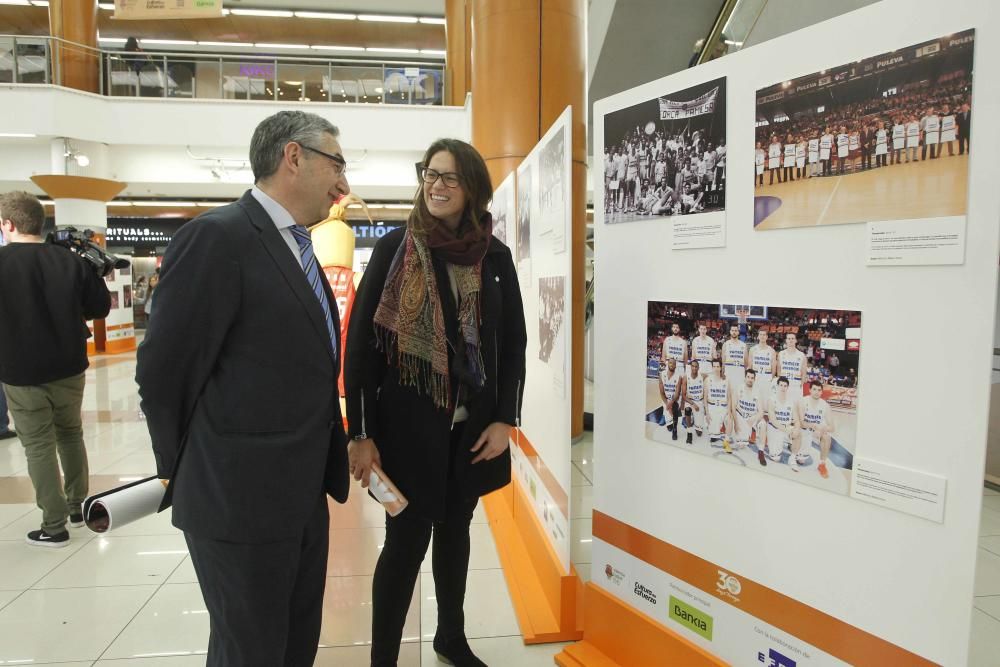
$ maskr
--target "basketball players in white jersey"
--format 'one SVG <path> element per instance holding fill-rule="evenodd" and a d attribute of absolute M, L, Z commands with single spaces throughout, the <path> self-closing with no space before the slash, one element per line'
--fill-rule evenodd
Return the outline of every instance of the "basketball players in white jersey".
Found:
<path fill-rule="evenodd" d="M 677 426 L 678 418 L 681 412 L 681 394 L 683 387 L 683 374 L 678 368 L 676 361 L 672 358 L 667 358 L 667 370 L 661 371 L 659 387 L 664 407 L 663 413 L 665 422 L 668 428 L 673 434 L 672 439 L 677 441 Z"/>
<path fill-rule="evenodd" d="M 749 350 L 749 365 L 756 373 L 756 380 L 755 385 L 763 405 L 767 405 L 771 396 L 773 381 L 777 371 L 777 353 L 768 343 L 768 332 L 762 328 L 757 333 L 758 343 Z"/>
<path fill-rule="evenodd" d="M 769 458 L 773 461 L 780 462 L 784 449 L 787 445 L 792 453 L 789 459 L 789 466 L 793 457 L 800 449 L 800 433 L 798 412 L 795 401 L 788 393 L 789 382 L 786 377 L 780 376 L 777 381 L 775 396 L 770 399 L 767 413 L 768 423 L 766 443 Z"/>
<path fill-rule="evenodd" d="M 717 342 L 711 337 L 707 335 L 708 327 L 701 323 L 698 327 L 699 335 L 692 340 L 691 345 L 691 359 L 699 361 L 700 376 L 705 378 L 710 372 L 712 359 L 717 358 Z"/>
<path fill-rule="evenodd" d="M 752 441 L 762 442 L 762 438 L 755 438 L 754 433 L 763 422 L 764 412 L 762 404 L 758 398 L 754 387 L 756 374 L 752 369 L 746 369 L 744 376 L 744 382 L 734 391 L 733 406 L 734 440 L 737 448 L 747 447 Z M 766 466 L 762 443 L 758 450 L 758 459 L 761 465 Z"/>
<path fill-rule="evenodd" d="M 811 449 L 812 443 L 818 444 L 820 448 L 820 463 L 818 467 L 819 474 L 825 479 L 829 476 L 827 461 L 831 446 L 834 427 L 832 420 L 832 411 L 828 403 L 822 399 L 823 386 L 821 382 L 813 382 L 810 387 L 810 395 L 802 400 L 799 406 L 799 422 L 803 430 L 802 439 L 804 445 Z M 798 461 L 801 466 L 800 452 L 796 452 Z"/>
<path fill-rule="evenodd" d="M 726 450 L 730 452 L 729 443 L 733 429 L 730 405 L 730 389 L 728 381 L 724 378 L 721 372 L 721 362 L 717 357 L 711 360 L 711 372 L 705 380 L 706 427 L 711 443 L 723 437 Z"/>
<path fill-rule="evenodd" d="M 679 324 L 675 323 L 671 325 L 671 335 L 665 338 L 662 345 L 661 362 L 661 367 L 663 367 L 668 359 L 674 359 L 682 375 L 686 370 L 686 364 L 688 360 L 688 341 L 684 338 L 680 336 L 680 328 Z"/>
<path fill-rule="evenodd" d="M 745 342 L 739 339 L 740 326 L 733 324 L 730 328 L 730 338 L 723 343 L 721 355 L 724 365 L 724 376 L 735 384 L 741 383 L 747 364 L 747 346 Z"/>
<path fill-rule="evenodd" d="M 691 431 L 692 426 L 699 437 L 701 437 L 706 424 L 704 400 L 705 396 L 705 376 L 701 374 L 700 363 L 696 358 L 690 362 L 690 372 L 685 375 L 683 392 L 684 416 L 683 423 L 686 429 L 686 444 L 693 444 L 693 435 Z"/>
<path fill-rule="evenodd" d="M 803 395 L 803 386 L 806 374 L 806 361 L 805 356 L 797 347 L 797 336 L 793 333 L 786 334 L 785 348 L 778 353 L 777 368 L 777 373 L 789 379 L 789 390 L 794 400 L 799 401 Z"/>

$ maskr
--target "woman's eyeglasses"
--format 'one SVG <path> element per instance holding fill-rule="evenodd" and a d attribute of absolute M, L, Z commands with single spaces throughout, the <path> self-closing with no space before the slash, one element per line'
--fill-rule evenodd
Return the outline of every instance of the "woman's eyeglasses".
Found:
<path fill-rule="evenodd" d="M 452 172 L 439 172 L 433 169 L 426 167 L 421 164 L 417 164 L 417 171 L 420 178 L 423 182 L 429 185 L 433 185 L 440 178 L 447 187 L 451 188 L 455 188 L 459 186 L 461 182 L 461 177 L 458 173 Z"/>

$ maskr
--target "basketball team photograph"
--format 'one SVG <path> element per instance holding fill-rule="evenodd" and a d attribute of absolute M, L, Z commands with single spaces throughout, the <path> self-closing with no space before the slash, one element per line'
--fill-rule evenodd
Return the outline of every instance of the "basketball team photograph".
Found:
<path fill-rule="evenodd" d="M 525 164 L 518 168 L 516 184 L 517 198 L 516 223 L 516 261 L 518 272 L 522 277 L 522 282 L 531 285 L 530 267 L 531 249 L 531 200 L 532 172 L 531 165 Z"/>
<path fill-rule="evenodd" d="M 795 227 L 965 216 L 967 207 L 968 162 L 971 149 L 974 30 L 968 30 L 817 72 L 756 91 L 754 198 L 754 229 L 763 230 Z"/>
<path fill-rule="evenodd" d="M 781 307 L 749 304 L 719 304 L 649 301 L 648 306 L 646 365 L 645 438 L 714 458 L 723 463 L 756 470 L 845 495 L 849 493 L 855 451 L 860 382 L 861 318 L 860 311 Z"/>
<path fill-rule="evenodd" d="M 540 224 L 539 235 L 547 237 L 553 252 L 565 252 L 566 224 L 565 218 L 567 193 L 569 189 L 568 176 L 565 167 L 566 144 L 565 135 L 565 128 L 560 128 L 542 149 L 539 158 L 539 206 Z"/>
<path fill-rule="evenodd" d="M 631 222 L 651 218 L 720 212 L 725 210 L 726 172 L 726 81 L 725 77 L 652 99 L 606 115 L 604 119 L 603 167 L 604 171 L 604 221 L 608 224 Z"/>

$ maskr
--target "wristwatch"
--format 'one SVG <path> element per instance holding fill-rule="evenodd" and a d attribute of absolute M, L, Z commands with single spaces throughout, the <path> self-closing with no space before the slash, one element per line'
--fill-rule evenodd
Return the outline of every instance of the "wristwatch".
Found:
<path fill-rule="evenodd" d="M 352 436 L 351 440 L 356 441 L 361 441 L 367 439 L 368 439 L 368 435 L 363 432 Z"/>

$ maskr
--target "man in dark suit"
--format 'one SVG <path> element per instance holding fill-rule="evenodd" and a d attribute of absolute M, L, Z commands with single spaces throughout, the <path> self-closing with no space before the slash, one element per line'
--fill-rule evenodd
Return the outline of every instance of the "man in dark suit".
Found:
<path fill-rule="evenodd" d="M 969 104 L 966 103 L 961 106 L 959 113 L 956 114 L 956 122 L 957 134 L 959 145 L 959 155 L 964 155 L 968 149 L 971 153 L 970 144 L 970 135 L 971 113 Z"/>
<path fill-rule="evenodd" d="M 184 532 L 212 624 L 207 663 L 213 666 L 312 666 L 320 632 L 328 546 L 328 510 L 324 490 L 342 503 L 349 493 L 346 448 L 337 385 L 340 362 L 338 309 L 315 255 L 306 226 L 325 219 L 334 200 L 349 192 L 337 128 L 313 113 L 282 111 L 260 122 L 250 142 L 250 160 L 256 185 L 236 203 L 218 208 L 182 226 L 165 253 L 156 295 L 156 310 L 138 353 L 137 379 L 160 477 L 168 487 L 163 507 L 173 504 L 173 524 Z"/>

